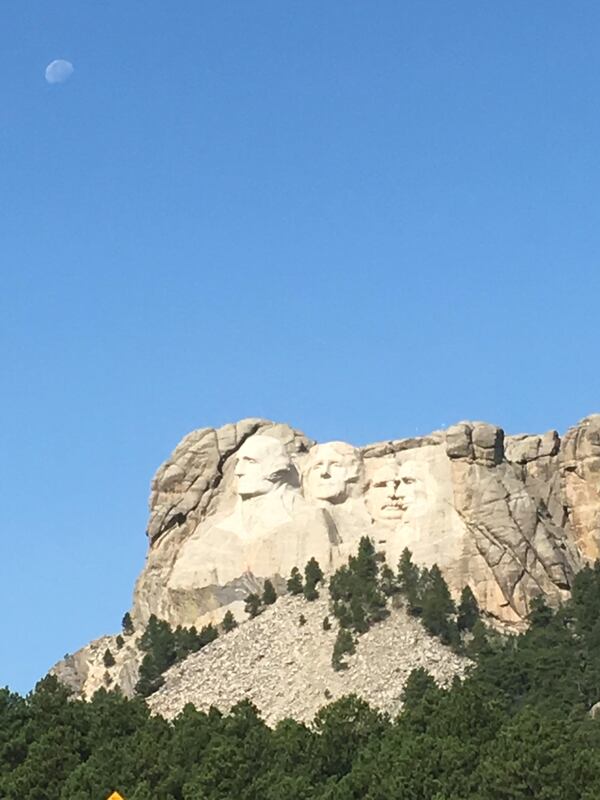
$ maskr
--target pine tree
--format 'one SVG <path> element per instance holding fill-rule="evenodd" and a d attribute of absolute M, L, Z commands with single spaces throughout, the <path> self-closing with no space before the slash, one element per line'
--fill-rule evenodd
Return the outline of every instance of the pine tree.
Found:
<path fill-rule="evenodd" d="M 401 698 L 405 708 L 409 709 L 417 705 L 428 691 L 437 689 L 436 684 L 434 679 L 422 666 L 411 671 L 405 684 L 401 694 Z"/>
<path fill-rule="evenodd" d="M 256 617 L 257 615 L 261 613 L 261 600 L 258 594 L 254 593 L 250 593 L 245 599 L 245 610 L 251 619 Z"/>
<path fill-rule="evenodd" d="M 332 659 L 332 665 L 335 671 L 339 671 L 347 668 L 347 664 L 343 660 L 343 656 L 346 654 L 352 655 L 355 651 L 354 639 L 350 631 L 340 628 L 337 635 L 333 650 Z"/>
<path fill-rule="evenodd" d="M 292 567 L 290 578 L 287 581 L 287 589 L 290 594 L 294 595 L 298 595 L 303 593 L 303 585 L 301 573 L 297 567 Z"/>
<path fill-rule="evenodd" d="M 303 626 L 308 622 L 303 614 L 300 614 L 299 619 L 299 626 Z"/>
<path fill-rule="evenodd" d="M 427 579 L 421 593 L 422 615 L 422 623 L 429 632 L 439 637 L 444 644 L 456 644 L 458 637 L 458 633 L 456 623 L 451 617 L 456 610 L 446 583 L 436 563 L 427 573 Z M 423 570 L 422 577 L 426 573 Z"/>
<path fill-rule="evenodd" d="M 145 697 L 153 693 L 164 683 L 163 672 L 175 663 L 181 656 L 181 647 L 180 640 L 181 634 L 177 635 L 166 621 L 160 620 L 153 614 L 149 619 L 147 626 L 139 640 L 138 645 L 145 653 L 140 666 L 138 683 L 135 691 Z"/>
<path fill-rule="evenodd" d="M 332 577 L 329 584 L 329 590 L 333 605 L 333 612 L 342 627 L 351 629 L 361 634 L 367 631 L 372 624 L 386 617 L 389 613 L 386 607 L 386 599 L 379 585 L 379 558 L 375 551 L 372 540 L 364 536 L 360 542 L 357 556 L 350 556 L 347 564 L 338 569 Z"/>
<path fill-rule="evenodd" d="M 164 678 L 159 665 L 156 660 L 150 653 L 146 653 L 140 665 L 138 681 L 135 688 L 136 693 L 143 697 L 147 697 L 156 691 L 164 684 Z"/>
<path fill-rule="evenodd" d="M 264 605 L 270 605 L 275 603 L 277 599 L 277 594 L 272 583 L 269 579 L 266 579 L 264 583 L 263 595 L 262 596 L 262 601 Z"/>
<path fill-rule="evenodd" d="M 134 628 L 132 620 L 129 612 L 125 612 L 125 613 L 122 619 L 122 626 L 123 634 L 128 636 L 134 633 Z"/>
<path fill-rule="evenodd" d="M 479 607 L 476 599 L 468 584 L 462 591 L 460 601 L 457 611 L 457 624 L 459 631 L 471 631 L 479 617 Z"/>
<path fill-rule="evenodd" d="M 189 653 L 196 652 L 201 649 L 202 645 L 197 629 L 193 626 L 188 629 L 178 625 L 174 633 L 176 656 L 176 660 L 180 661 L 186 658 Z"/>
<path fill-rule="evenodd" d="M 352 620 L 352 628 L 359 634 L 363 634 L 370 628 L 370 624 L 367 620 L 365 609 L 364 598 L 357 593 L 351 600 L 350 605 L 350 612 Z"/>
<path fill-rule="evenodd" d="M 331 630 L 331 623 L 328 616 L 326 616 L 323 620 L 322 626 L 324 631 L 328 631 Z"/>
<path fill-rule="evenodd" d="M 539 628 L 547 626 L 552 620 L 554 616 L 554 612 L 547 604 L 542 596 L 536 596 L 531 600 L 529 613 L 527 618 L 530 626 Z"/>
<path fill-rule="evenodd" d="M 103 662 L 105 667 L 109 668 L 115 665 L 115 660 L 109 648 L 107 648 L 104 653 L 103 658 Z"/>
<path fill-rule="evenodd" d="M 354 564 L 354 570 L 359 579 L 364 582 L 371 582 L 375 580 L 378 574 L 378 561 L 373 541 L 370 537 L 364 536 L 360 539 L 357 555 Z"/>
<path fill-rule="evenodd" d="M 420 606 L 419 599 L 419 585 L 421 574 L 418 566 L 413 563 L 411 551 L 406 547 L 402 553 L 398 566 L 397 581 L 398 590 L 403 594 L 407 602 L 409 613 L 415 613 Z"/>
<path fill-rule="evenodd" d="M 313 556 L 307 563 L 305 567 L 305 580 L 312 583 L 316 586 L 321 580 L 322 582 L 324 576 L 319 564 Z"/>
<path fill-rule="evenodd" d="M 313 556 L 306 565 L 305 570 L 304 595 L 307 601 L 313 601 L 317 599 L 319 595 L 316 587 L 323 578 L 323 573 L 316 559 Z"/>
<path fill-rule="evenodd" d="M 125 643 L 122 635 L 120 633 L 116 638 L 115 642 L 118 650 L 122 649 Z"/>
<path fill-rule="evenodd" d="M 472 631 L 472 637 L 465 649 L 466 654 L 470 657 L 475 659 L 484 654 L 489 654 L 491 650 L 490 644 L 488 638 L 488 632 L 483 622 L 479 618 L 474 625 Z"/>
<path fill-rule="evenodd" d="M 222 621 L 222 625 L 223 631 L 227 633 L 235 629 L 239 625 L 230 609 L 225 614 Z"/>
<path fill-rule="evenodd" d="M 380 573 L 380 589 L 386 597 L 391 597 L 397 593 L 398 589 L 396 578 L 392 569 L 387 564 L 383 564 Z"/>
<path fill-rule="evenodd" d="M 205 646 L 218 638 L 218 631 L 212 624 L 208 624 L 201 629 L 198 635 L 199 644 L 201 648 Z"/>
<path fill-rule="evenodd" d="M 314 584 L 310 583 L 307 581 L 304 586 L 303 592 L 304 596 L 307 601 L 312 602 L 318 599 L 319 594 Z"/>

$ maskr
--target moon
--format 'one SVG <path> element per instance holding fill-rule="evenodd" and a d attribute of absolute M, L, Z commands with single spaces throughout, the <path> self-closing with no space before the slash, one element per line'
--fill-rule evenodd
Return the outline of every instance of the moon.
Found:
<path fill-rule="evenodd" d="M 63 83 L 68 80 L 74 71 L 74 68 L 71 62 L 61 59 L 57 59 L 49 63 L 45 70 L 45 79 L 49 84 Z"/>

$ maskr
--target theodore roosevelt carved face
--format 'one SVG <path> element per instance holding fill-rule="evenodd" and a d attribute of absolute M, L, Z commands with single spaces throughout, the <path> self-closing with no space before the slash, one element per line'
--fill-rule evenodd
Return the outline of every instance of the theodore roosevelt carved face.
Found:
<path fill-rule="evenodd" d="M 313 446 L 309 453 L 304 475 L 304 486 L 306 495 L 310 498 L 335 504 L 342 502 L 351 494 L 354 487 L 358 484 L 361 474 L 361 461 L 357 449 L 343 442 L 330 442 Z"/>
<path fill-rule="evenodd" d="M 244 499 L 266 494 L 285 483 L 291 482 L 295 473 L 293 465 L 290 457 L 281 441 L 268 435 L 256 435 L 249 438 L 240 448 L 237 454 L 237 459 L 234 471 L 237 481 L 238 494 Z"/>
<path fill-rule="evenodd" d="M 413 505 L 423 493 L 423 486 L 414 462 L 408 461 L 401 465 L 393 461 L 376 469 L 371 476 L 367 486 L 366 505 L 373 519 L 377 521 L 389 521 L 401 519 L 409 507 Z"/>

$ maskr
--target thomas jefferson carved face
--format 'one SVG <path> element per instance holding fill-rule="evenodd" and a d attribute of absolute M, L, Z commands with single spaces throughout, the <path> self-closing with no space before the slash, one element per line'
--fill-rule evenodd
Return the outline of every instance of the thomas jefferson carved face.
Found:
<path fill-rule="evenodd" d="M 369 480 L 366 501 L 367 507 L 374 520 L 383 521 L 399 520 L 423 492 L 422 482 L 418 475 L 415 462 L 408 461 L 403 464 L 392 462 L 377 468 Z"/>
<path fill-rule="evenodd" d="M 358 483 L 361 472 L 361 463 L 359 454 L 355 448 L 343 442 L 332 442 L 313 446 L 310 450 L 305 474 L 304 483 L 307 495 L 319 500 L 335 503 L 343 502 L 349 495 L 353 487 Z"/>
<path fill-rule="evenodd" d="M 234 471 L 237 481 L 238 494 L 244 499 L 266 494 L 284 483 L 289 482 L 294 470 L 291 459 L 281 441 L 268 435 L 256 435 L 249 438 L 240 448 L 237 454 L 237 459 Z"/>

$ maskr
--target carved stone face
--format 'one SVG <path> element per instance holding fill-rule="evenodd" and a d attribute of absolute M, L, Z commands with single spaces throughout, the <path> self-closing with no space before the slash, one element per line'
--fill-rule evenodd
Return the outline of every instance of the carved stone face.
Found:
<path fill-rule="evenodd" d="M 282 443 L 278 439 L 265 435 L 257 435 L 249 438 L 240 448 L 238 452 L 234 473 L 237 479 L 237 486 L 238 494 L 244 499 L 269 493 L 275 488 L 288 480 L 293 469 L 291 459 Z"/>
<path fill-rule="evenodd" d="M 315 446 L 310 450 L 304 479 L 304 484 L 307 495 L 313 498 L 331 503 L 341 503 L 349 496 L 352 486 L 358 483 L 361 471 L 361 463 L 359 455 L 355 448 L 342 442 L 331 442 Z"/>
<path fill-rule="evenodd" d="M 422 494 L 421 480 L 418 476 L 414 463 L 410 462 L 401 465 L 394 462 L 380 467 L 370 477 L 366 498 L 367 507 L 373 519 L 381 521 L 398 520 L 402 518 L 407 510 L 417 498 L 417 494 Z"/>

